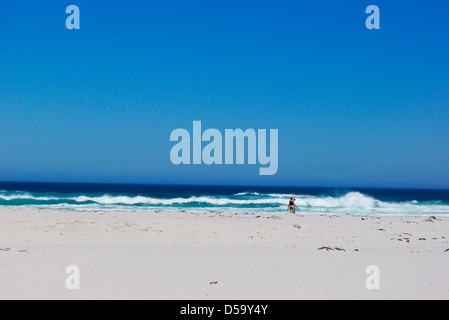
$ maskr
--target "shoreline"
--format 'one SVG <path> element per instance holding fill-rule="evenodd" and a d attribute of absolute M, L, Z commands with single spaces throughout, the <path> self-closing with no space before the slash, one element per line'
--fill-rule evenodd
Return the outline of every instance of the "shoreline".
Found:
<path fill-rule="evenodd" d="M 129 210 L 117 209 L 70 209 L 50 208 L 28 207 L 21 206 L 17 207 L 9 206 L 0 207 L 0 211 L 10 211 L 14 212 L 18 211 L 31 212 L 60 213 L 131 213 L 161 214 L 162 213 L 175 214 L 210 215 L 214 214 L 218 215 L 241 216 L 255 216 L 259 215 L 270 216 L 281 216 L 316 217 L 336 216 L 340 217 L 347 216 L 363 218 L 376 217 L 419 218 L 427 218 L 434 217 L 446 219 L 449 219 L 449 213 L 435 213 L 409 214 L 393 213 L 389 214 L 385 213 L 362 214 L 354 213 L 323 213 L 301 212 L 294 214 L 290 213 L 286 210 L 281 212 L 261 212 L 213 211 L 192 211 L 184 209 L 180 210 L 173 210 L 159 209 L 151 210 L 147 208 L 139 210 L 134 208 Z"/>
<path fill-rule="evenodd" d="M 449 293 L 449 239 L 449 217 L 431 216 L 303 215 L 299 214 L 215 213 L 148 211 L 84 211 L 0 208 L 0 299 L 258 299 L 449 299 Z M 81 273 L 81 289 L 70 291 L 65 286 L 65 268 L 70 265 L 79 266 Z M 381 273 L 381 290 L 367 290 L 365 283 L 368 276 L 366 268 L 372 265 L 378 266 Z"/>

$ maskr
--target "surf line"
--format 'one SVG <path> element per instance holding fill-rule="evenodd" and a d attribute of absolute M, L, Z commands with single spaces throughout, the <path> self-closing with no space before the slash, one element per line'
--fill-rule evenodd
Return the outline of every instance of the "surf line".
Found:
<path fill-rule="evenodd" d="M 199 165 L 203 164 L 210 165 L 233 165 L 235 160 L 235 164 L 240 165 L 245 164 L 245 152 L 247 155 L 247 164 L 256 166 L 257 162 L 262 166 L 259 170 L 259 175 L 275 175 L 278 170 L 278 129 L 270 129 L 269 156 L 267 153 L 267 129 L 261 129 L 257 130 L 251 129 L 244 131 L 241 129 L 226 129 L 224 133 L 224 153 L 223 150 L 223 135 L 219 130 L 211 128 L 202 132 L 202 125 L 201 121 L 193 121 L 192 138 L 188 130 L 182 128 L 173 130 L 170 137 L 170 142 L 178 142 L 172 147 L 170 155 L 171 162 L 175 165 Z M 203 149 L 202 142 L 209 142 Z M 247 150 L 245 150 L 245 142 L 246 140 Z M 223 153 L 226 155 L 223 162 Z"/>

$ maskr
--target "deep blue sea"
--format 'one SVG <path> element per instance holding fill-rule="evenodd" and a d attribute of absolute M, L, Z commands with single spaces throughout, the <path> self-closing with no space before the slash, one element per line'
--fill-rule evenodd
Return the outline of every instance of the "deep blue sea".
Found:
<path fill-rule="evenodd" d="M 397 214 L 414 215 L 449 215 L 449 190 L 419 190 L 344 188 L 242 187 L 130 185 L 31 183 L 0 183 L 0 207 L 45 208 L 71 210 L 152 210 L 219 212 L 231 212 L 286 213 L 289 197 L 295 197 L 301 214 L 354 214 L 393 215 Z"/>

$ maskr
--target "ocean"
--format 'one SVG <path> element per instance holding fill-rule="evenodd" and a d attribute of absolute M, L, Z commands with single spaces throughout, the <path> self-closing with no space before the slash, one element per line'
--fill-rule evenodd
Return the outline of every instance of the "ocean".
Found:
<path fill-rule="evenodd" d="M 0 183 L 0 207 L 76 210 L 112 210 L 135 211 L 139 210 L 150 211 L 161 210 L 174 211 L 260 213 L 277 214 L 287 213 L 288 199 L 294 197 L 299 208 L 297 213 L 306 214 L 406 215 L 449 215 L 449 190 L 372 189 L 364 188 L 316 188 L 272 187 L 184 186 L 86 184 L 25 183 Z"/>

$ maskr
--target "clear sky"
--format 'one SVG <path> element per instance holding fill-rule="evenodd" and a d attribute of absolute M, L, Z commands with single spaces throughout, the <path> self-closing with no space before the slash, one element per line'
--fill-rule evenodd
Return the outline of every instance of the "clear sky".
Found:
<path fill-rule="evenodd" d="M 318 0 L 185 0 L 181 1 L 93 0 L 2 0 L 0 10 L 0 181 L 104 182 L 326 186 L 411 187 L 449 188 L 449 2 L 441 0 L 412 1 Z M 204 128 L 231 129 L 279 129 L 279 170 L 276 176 L 262 177 L 258 175 L 259 166 L 174 166 L 170 160 L 170 133 L 177 128 L 191 129 L 193 120 L 201 120 Z M 368 31 L 365 26 L 365 8 L 373 3 L 381 9 L 381 30 Z M 73 4 L 79 6 L 81 13 L 81 30 L 67 30 L 65 8 Z"/>

